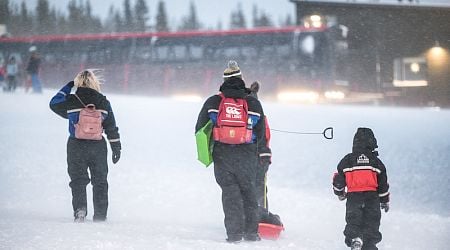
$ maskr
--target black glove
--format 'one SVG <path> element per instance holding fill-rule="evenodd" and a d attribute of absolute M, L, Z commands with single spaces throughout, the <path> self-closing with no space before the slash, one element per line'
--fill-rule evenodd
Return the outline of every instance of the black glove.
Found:
<path fill-rule="evenodd" d="M 380 203 L 380 208 L 385 211 L 386 214 L 389 210 L 389 202 L 384 202 L 386 203 Z"/>
<path fill-rule="evenodd" d="M 340 195 L 337 195 L 339 200 L 342 201 L 343 201 L 347 198 L 347 194 L 348 193 L 344 192 Z"/>
<path fill-rule="evenodd" d="M 111 145 L 112 153 L 112 161 L 115 165 L 119 160 L 121 155 L 121 145 L 120 141 L 116 142 L 113 142 L 109 145 Z"/>
<path fill-rule="evenodd" d="M 121 151 L 119 150 L 113 150 L 112 155 L 112 160 L 115 165 L 119 160 L 121 155 Z"/>

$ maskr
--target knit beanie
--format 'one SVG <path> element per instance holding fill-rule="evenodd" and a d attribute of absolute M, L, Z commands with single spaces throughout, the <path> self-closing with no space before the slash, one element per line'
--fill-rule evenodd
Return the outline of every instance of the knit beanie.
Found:
<path fill-rule="evenodd" d="M 242 75 L 239 67 L 236 61 L 230 60 L 228 63 L 227 68 L 224 70 L 223 77 L 225 79 L 236 76 L 242 78 Z"/>

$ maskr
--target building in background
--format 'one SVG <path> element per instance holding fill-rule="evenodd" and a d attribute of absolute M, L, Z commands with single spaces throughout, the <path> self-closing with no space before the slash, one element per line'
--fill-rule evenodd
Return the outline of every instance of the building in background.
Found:
<path fill-rule="evenodd" d="M 336 2 L 291 0 L 296 6 L 296 21 L 298 25 L 306 23 L 314 26 L 314 21 L 311 17 L 317 21 L 320 17 L 323 23 L 334 22 L 346 27 L 348 31 L 348 74 L 350 88 L 355 91 L 368 91 L 382 93 L 388 98 L 390 94 L 396 96 L 394 100 L 414 104 L 427 104 L 450 105 L 450 66 L 449 59 L 450 37 L 450 6 L 431 6 L 407 3 L 390 4 L 375 2 L 360 3 L 356 1 L 348 2 Z"/>

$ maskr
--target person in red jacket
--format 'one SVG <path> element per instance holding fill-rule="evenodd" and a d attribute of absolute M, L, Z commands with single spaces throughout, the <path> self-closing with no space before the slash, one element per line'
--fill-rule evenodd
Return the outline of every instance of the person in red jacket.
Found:
<path fill-rule="evenodd" d="M 381 209 L 388 213 L 389 207 L 389 185 L 387 179 L 386 167 L 378 157 L 378 152 L 374 150 L 378 148 L 377 141 L 371 128 L 358 128 L 353 140 L 353 147 L 352 152 L 346 155 L 339 163 L 337 167 L 337 173 L 334 174 L 333 181 L 333 187 L 334 193 L 342 201 L 347 199 L 346 208 L 346 224 L 344 232 L 346 245 L 353 250 L 377 250 L 376 244 L 381 241 L 382 236 L 379 230 L 381 215 Z"/>

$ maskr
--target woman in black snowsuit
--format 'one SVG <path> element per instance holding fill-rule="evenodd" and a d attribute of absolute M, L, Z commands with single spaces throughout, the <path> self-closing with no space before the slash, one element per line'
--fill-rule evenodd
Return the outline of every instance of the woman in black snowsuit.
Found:
<path fill-rule="evenodd" d="M 347 199 L 346 208 L 346 226 L 344 232 L 346 245 L 356 250 L 377 250 L 376 244 L 381 241 L 382 236 L 379 230 L 381 216 L 381 212 L 380 208 L 388 212 L 389 208 L 389 185 L 387 179 L 386 167 L 378 157 L 378 152 L 374 150 L 378 147 L 376 138 L 370 128 L 358 128 L 353 140 L 353 146 L 352 153 L 347 154 L 339 163 L 333 179 L 333 185 L 334 193 L 338 196 L 339 200 L 343 200 Z"/>
<path fill-rule="evenodd" d="M 112 150 L 112 159 L 113 163 L 117 163 L 120 157 L 121 147 L 120 138 L 118 130 L 110 103 L 105 96 L 100 93 L 100 88 L 99 81 L 93 71 L 85 70 L 78 74 L 74 80 L 66 84 L 50 101 L 50 107 L 55 113 L 69 121 L 69 136 L 67 144 L 67 155 L 68 173 L 71 179 L 70 185 L 72 192 L 72 202 L 75 220 L 77 222 L 83 222 L 87 214 L 87 208 L 86 187 L 89 182 L 93 184 L 94 221 L 106 221 L 108 204 L 108 187 L 107 176 L 108 172 L 107 155 L 107 147 L 105 139 L 102 135 L 102 131 L 106 134 Z M 80 130 L 81 125 L 80 114 L 83 108 L 91 104 L 95 105 L 96 114 L 101 114 L 97 118 L 101 124 L 97 137 L 88 139 Z M 70 94 L 71 90 L 74 86 L 77 87 L 75 94 Z M 88 168 L 90 173 L 91 179 L 89 179 Z"/>
<path fill-rule="evenodd" d="M 245 88 L 245 83 L 242 79 L 240 70 L 236 62 L 230 61 L 227 68 L 224 73 L 224 82 L 220 87 L 220 91 L 223 96 L 217 94 L 208 98 L 204 104 L 199 114 L 195 129 L 197 131 L 201 129 L 210 119 L 215 126 L 217 123 L 219 107 L 223 98 L 245 99 L 248 105 L 248 113 L 252 123 L 253 136 L 251 142 L 240 144 L 228 144 L 217 141 L 214 142 L 213 154 L 214 170 L 216 181 L 222 190 L 222 203 L 225 216 L 224 222 L 228 238 L 227 242 L 238 242 L 243 239 L 249 241 L 255 241 L 260 240 L 257 232 L 258 226 L 257 203 L 255 185 L 256 173 L 258 165 L 258 161 L 269 161 L 270 157 L 266 155 L 261 157 L 257 154 L 270 153 L 269 149 L 265 147 L 264 136 L 265 127 L 264 121 L 259 119 L 264 116 L 263 110 L 259 101 L 255 98 L 248 95 L 249 91 Z"/>

